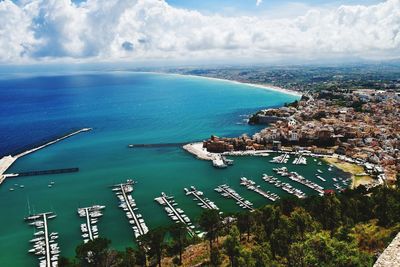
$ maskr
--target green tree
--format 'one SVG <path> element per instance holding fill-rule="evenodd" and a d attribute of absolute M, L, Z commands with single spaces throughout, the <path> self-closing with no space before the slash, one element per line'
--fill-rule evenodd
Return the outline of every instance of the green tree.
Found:
<path fill-rule="evenodd" d="M 136 251 L 133 249 L 129 247 L 124 250 L 126 251 L 120 252 L 118 254 L 118 262 L 117 266 L 120 267 L 130 267 L 135 266 L 136 262 Z"/>
<path fill-rule="evenodd" d="M 294 211 L 290 214 L 290 218 L 289 218 L 292 236 L 292 239 L 299 240 L 304 240 L 306 232 L 311 232 L 315 230 L 317 226 L 311 215 L 303 208 L 302 207 L 298 207 L 294 209 Z"/>
<path fill-rule="evenodd" d="M 251 229 L 254 222 L 252 215 L 250 212 L 246 212 L 242 213 L 239 213 L 237 216 L 237 226 L 239 230 L 240 234 L 240 240 L 241 238 L 242 233 L 247 233 L 247 240 L 249 240 L 250 236 Z"/>
<path fill-rule="evenodd" d="M 221 219 L 217 210 L 211 209 L 207 209 L 202 212 L 199 221 L 200 226 L 206 231 L 206 237 L 209 241 L 209 245 L 210 253 L 212 250 L 212 246 L 215 239 L 218 233 L 221 223 Z"/>
<path fill-rule="evenodd" d="M 263 267 L 272 266 L 272 254 L 270 244 L 266 242 L 265 242 L 260 245 L 255 246 L 252 250 L 252 257 L 254 260 L 255 266 L 259 267 Z"/>
<path fill-rule="evenodd" d="M 164 242 L 166 231 L 164 228 L 160 227 L 154 229 L 149 231 L 147 234 L 140 237 L 140 242 L 141 242 L 143 246 L 148 248 L 148 255 L 151 257 L 156 257 L 157 264 L 161 267 L 161 262 L 163 251 L 165 248 L 165 242 Z"/>
<path fill-rule="evenodd" d="M 210 262 L 212 266 L 220 266 L 222 262 L 222 257 L 221 253 L 218 248 L 215 247 L 211 250 L 210 255 Z"/>
<path fill-rule="evenodd" d="M 348 267 L 369 266 L 372 264 L 372 260 L 371 256 L 360 251 L 357 247 L 355 243 L 346 243 L 330 236 L 329 232 L 324 231 L 316 234 L 307 234 L 307 239 L 303 242 L 296 242 L 291 245 L 289 252 L 289 266 L 302 266 L 312 267 L 316 266 L 337 267 Z"/>
<path fill-rule="evenodd" d="M 239 235 L 239 231 L 236 226 L 233 226 L 230 231 L 229 235 L 228 236 L 225 240 L 223 246 L 227 255 L 229 258 L 231 266 L 232 267 L 238 266 L 238 258 L 240 255 L 241 246 L 240 245 Z"/>
<path fill-rule="evenodd" d="M 107 257 L 109 252 L 108 249 L 111 241 L 105 238 L 98 238 L 90 241 L 89 242 L 80 244 L 76 249 L 76 257 L 80 262 L 81 266 L 92 266 L 97 267 L 104 266 L 104 263 L 108 261 Z"/>
<path fill-rule="evenodd" d="M 180 223 L 175 224 L 170 227 L 169 231 L 174 242 L 174 246 L 179 255 L 179 265 L 183 264 L 182 263 L 182 257 L 183 249 L 185 245 L 187 242 L 187 229 L 186 225 L 180 222 Z"/>

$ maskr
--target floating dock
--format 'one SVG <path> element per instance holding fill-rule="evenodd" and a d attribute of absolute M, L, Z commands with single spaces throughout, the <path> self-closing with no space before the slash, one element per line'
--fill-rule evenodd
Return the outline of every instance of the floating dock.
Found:
<path fill-rule="evenodd" d="M 120 201 L 119 205 L 125 212 L 130 224 L 133 225 L 132 228 L 134 230 L 134 234 L 136 239 L 140 236 L 145 235 L 149 230 L 145 223 L 144 219 L 143 219 L 141 214 L 134 212 L 138 210 L 135 201 L 130 194 L 133 190 L 133 185 L 135 181 L 128 179 L 126 183 L 114 185 L 112 190 L 115 192 Z"/>
<path fill-rule="evenodd" d="M 191 186 L 190 189 L 184 188 L 185 193 L 189 196 L 192 195 L 194 196 L 194 200 L 198 201 L 198 205 L 203 208 L 206 209 L 212 209 L 219 210 L 219 209 L 215 203 L 211 201 L 207 198 L 201 197 L 203 196 L 203 192 L 198 190 L 193 186 Z"/>
<path fill-rule="evenodd" d="M 58 233 L 54 232 L 49 234 L 48 225 L 48 220 L 57 217 L 53 212 L 47 212 L 43 213 L 31 215 L 24 219 L 31 225 L 34 226 L 36 230 L 34 234 L 35 237 L 29 242 L 33 243 L 33 248 L 28 251 L 29 253 L 33 253 L 39 257 L 39 267 L 57 267 L 60 250 L 56 241 L 58 238 Z"/>
<path fill-rule="evenodd" d="M 245 177 L 241 177 L 241 182 L 240 184 L 246 187 L 246 188 L 259 194 L 265 198 L 270 200 L 274 202 L 281 197 L 278 196 L 278 195 L 269 191 L 265 191 L 261 189 L 259 185 L 255 185 L 257 184 L 253 181 Z"/>
<path fill-rule="evenodd" d="M 275 171 L 283 177 L 287 177 L 291 180 L 301 184 L 310 188 L 311 189 L 312 189 L 319 193 L 320 196 L 324 195 L 324 188 L 321 186 L 307 179 L 300 175 L 296 172 L 289 172 L 287 168 L 285 167 L 281 167 L 283 168 L 274 168 L 273 170 Z"/>
<path fill-rule="evenodd" d="M 227 185 L 225 184 L 223 184 L 214 189 L 214 190 L 218 192 L 223 196 L 227 198 L 231 198 L 235 200 L 238 205 L 244 209 L 248 209 L 251 211 L 253 211 L 253 204 L 249 201 L 244 199 L 234 190 Z"/>
<path fill-rule="evenodd" d="M 293 160 L 292 164 L 297 165 L 307 165 L 307 161 L 306 157 L 303 156 L 303 153 L 299 152 L 301 153 L 298 153 L 298 157 L 297 157 Z"/>
<path fill-rule="evenodd" d="M 270 161 L 271 163 L 275 163 L 282 164 L 287 163 L 290 158 L 290 157 L 289 153 L 285 153 L 275 157 L 271 160 Z"/>
<path fill-rule="evenodd" d="M 174 199 L 173 196 L 168 196 L 163 192 L 162 192 L 160 197 L 155 198 L 155 202 L 156 200 L 160 205 L 164 206 L 164 208 L 170 218 L 177 223 L 181 222 L 181 223 L 185 224 L 188 231 L 191 236 L 194 236 L 195 232 L 195 227 L 191 222 L 189 218 L 185 215 L 183 210 L 179 208 L 176 208 L 177 204 Z"/>
<path fill-rule="evenodd" d="M 6 175 L 5 173 L 17 159 L 37 151 L 61 141 L 68 138 L 83 132 L 86 132 L 92 130 L 91 128 L 84 128 L 77 131 L 71 133 L 39 146 L 25 151 L 16 155 L 12 156 L 11 155 L 7 156 L 4 157 L 0 159 L 0 184 L 2 184 L 7 177 L 11 177 L 15 175 Z"/>
<path fill-rule="evenodd" d="M 105 208 L 105 206 L 97 205 L 95 205 L 90 207 L 78 208 L 78 215 L 81 217 L 85 218 L 86 222 L 82 224 L 81 223 L 81 228 L 82 236 L 84 239 L 84 243 L 86 243 L 90 240 L 93 240 L 99 237 L 97 225 L 98 219 L 98 218 L 102 216 L 101 210 Z"/>
<path fill-rule="evenodd" d="M 269 183 L 273 185 L 277 188 L 279 188 L 286 192 L 295 196 L 301 199 L 306 197 L 306 194 L 299 189 L 298 189 L 294 187 L 288 183 L 285 183 L 279 180 L 278 178 L 264 174 L 263 173 L 263 178 L 262 178 L 264 181 Z"/>

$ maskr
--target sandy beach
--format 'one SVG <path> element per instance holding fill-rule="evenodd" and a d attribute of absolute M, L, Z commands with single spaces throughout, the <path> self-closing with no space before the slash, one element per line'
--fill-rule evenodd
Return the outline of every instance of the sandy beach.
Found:
<path fill-rule="evenodd" d="M 248 83 L 232 80 L 219 78 L 196 75 L 182 74 L 174 73 L 160 72 L 156 72 L 148 71 L 150 72 L 142 71 L 135 72 L 136 73 L 142 73 L 147 74 L 145 73 L 157 74 L 172 75 L 176 76 L 187 77 L 205 79 L 213 80 L 223 82 L 227 82 L 242 85 L 244 85 L 260 89 L 264 89 L 266 90 L 280 92 L 285 94 L 297 96 L 301 97 L 303 94 L 300 92 L 294 91 L 268 84 L 258 84 Z"/>
<path fill-rule="evenodd" d="M 239 84 L 248 86 L 267 90 L 271 91 L 275 91 L 287 94 L 301 97 L 303 93 L 291 90 L 290 90 L 272 85 L 266 84 L 257 84 L 241 82 L 233 80 L 218 78 L 203 76 L 196 75 L 176 74 L 172 74 L 171 72 L 171 75 L 175 75 L 184 76 L 195 78 L 201 78 L 218 81 L 226 82 L 230 82 L 235 84 Z M 170 74 L 168 73 L 159 73 L 162 74 Z"/>

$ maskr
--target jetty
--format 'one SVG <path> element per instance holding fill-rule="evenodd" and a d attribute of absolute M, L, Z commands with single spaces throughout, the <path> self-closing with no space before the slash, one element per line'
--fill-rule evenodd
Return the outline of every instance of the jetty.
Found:
<path fill-rule="evenodd" d="M 82 224 L 81 223 L 81 228 L 82 236 L 84 239 L 84 243 L 86 243 L 90 240 L 94 240 L 94 239 L 98 238 L 99 234 L 98 233 L 98 228 L 97 226 L 98 218 L 102 216 L 101 210 L 105 208 L 105 206 L 97 205 L 82 208 L 78 208 L 78 215 L 81 217 L 85 218 L 86 222 Z"/>
<path fill-rule="evenodd" d="M 233 189 L 228 186 L 229 185 L 223 184 L 214 189 L 215 191 L 219 193 L 224 197 L 234 199 L 238 205 L 244 209 L 249 209 L 250 211 L 254 211 L 253 206 L 252 208 L 253 204 L 250 201 L 246 200 L 242 197 Z"/>
<path fill-rule="evenodd" d="M 274 168 L 273 170 L 277 172 L 279 174 L 284 177 L 288 177 L 291 180 L 295 182 L 299 183 L 312 189 L 319 193 L 319 195 L 323 196 L 324 194 L 324 188 L 321 186 L 305 178 L 296 172 L 289 172 L 287 168 L 285 167 L 281 167 L 283 168 Z"/>
<path fill-rule="evenodd" d="M 129 178 L 126 183 L 123 183 L 112 186 L 112 189 L 115 193 L 119 200 L 119 207 L 125 211 L 126 215 L 129 220 L 129 222 L 132 226 L 136 240 L 140 236 L 145 235 L 149 230 L 141 214 L 137 213 L 138 209 L 135 201 L 130 193 L 133 192 L 133 186 L 135 182 Z"/>
<path fill-rule="evenodd" d="M 293 160 L 292 164 L 297 165 L 307 165 L 307 158 L 303 156 L 303 153 L 299 152 L 297 157 Z"/>
<path fill-rule="evenodd" d="M 49 233 L 48 226 L 48 220 L 56 217 L 55 213 L 50 212 L 35 214 L 28 216 L 25 220 L 31 225 L 35 227 L 34 238 L 29 242 L 33 243 L 33 248 L 27 252 L 32 253 L 38 256 L 39 262 L 39 267 L 57 267 L 60 250 L 56 241 L 58 238 L 58 233 L 56 232 Z"/>
<path fill-rule="evenodd" d="M 258 185 L 253 181 L 245 177 L 241 177 L 241 185 L 246 187 L 246 188 L 259 194 L 265 198 L 266 198 L 274 202 L 281 197 L 278 196 L 278 195 L 269 191 L 265 191 L 261 189 L 259 185 Z"/>
<path fill-rule="evenodd" d="M 285 153 L 275 157 L 271 160 L 270 161 L 271 163 L 275 163 L 282 164 L 287 163 L 290 158 L 290 157 L 289 153 Z"/>
<path fill-rule="evenodd" d="M 299 189 L 298 189 L 294 187 L 288 183 L 283 182 L 278 179 L 278 178 L 264 174 L 263 175 L 262 179 L 270 184 L 271 184 L 277 188 L 279 188 L 286 192 L 295 196 L 301 199 L 306 197 L 306 194 Z"/>
<path fill-rule="evenodd" d="M 198 205 L 203 208 L 206 209 L 212 209 L 219 210 L 219 209 L 216 204 L 208 199 L 203 197 L 203 192 L 198 190 L 193 186 L 191 186 L 190 189 L 184 188 L 184 190 L 187 196 L 193 195 L 195 201 L 198 201 Z"/>
<path fill-rule="evenodd" d="M 195 227 L 190 220 L 185 214 L 183 210 L 179 208 L 175 207 L 178 205 L 175 201 L 173 196 L 169 196 L 162 192 L 160 197 L 155 198 L 155 201 L 159 203 L 160 205 L 164 206 L 164 209 L 169 217 L 174 221 L 177 223 L 181 222 L 181 223 L 185 224 L 188 231 L 191 236 L 194 236 L 198 231 L 196 232 L 194 231 Z"/>
<path fill-rule="evenodd" d="M 45 148 L 63 140 L 71 137 L 80 133 L 85 132 L 92 130 L 92 128 L 85 128 L 78 130 L 51 141 L 44 144 L 15 155 L 14 156 L 10 155 L 4 157 L 0 159 L 0 184 L 2 184 L 7 177 L 10 177 L 10 175 L 5 175 L 5 173 L 12 165 L 16 160 L 29 154 L 33 153 L 37 151 Z"/>

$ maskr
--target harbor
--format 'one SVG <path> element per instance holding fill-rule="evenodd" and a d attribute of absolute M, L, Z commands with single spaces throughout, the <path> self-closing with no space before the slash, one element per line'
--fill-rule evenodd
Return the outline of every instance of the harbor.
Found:
<path fill-rule="evenodd" d="M 84 243 L 86 243 L 95 239 L 99 237 L 97 223 L 99 219 L 99 218 L 104 215 L 100 212 L 105 208 L 105 206 L 97 205 L 96 205 L 88 207 L 80 208 L 77 210 L 79 217 L 85 218 L 86 222 L 80 225 L 80 226 Z"/>
<path fill-rule="evenodd" d="M 29 241 L 33 244 L 33 248 L 28 251 L 28 252 L 38 256 L 39 264 L 40 267 L 57 267 L 60 251 L 57 241 L 58 237 L 58 232 L 53 232 L 49 233 L 48 224 L 48 220 L 56 217 L 55 213 L 49 212 L 44 213 L 29 215 L 29 216 L 25 218 L 29 225 L 34 226 L 35 228 L 34 238 Z"/>
<path fill-rule="evenodd" d="M 212 209 L 219 210 L 219 209 L 215 203 L 211 201 L 207 198 L 201 197 L 203 196 L 203 192 L 198 190 L 193 186 L 191 186 L 190 189 L 184 188 L 184 190 L 187 196 L 193 195 L 195 201 L 198 201 L 198 205 L 203 208 L 206 209 Z"/>
<path fill-rule="evenodd" d="M 187 217 L 182 209 L 175 207 L 178 205 L 175 201 L 173 196 L 169 196 L 162 192 L 160 197 L 155 198 L 155 201 L 159 203 L 160 205 L 164 206 L 164 209 L 169 217 L 176 223 L 180 222 L 186 225 L 186 227 L 190 235 L 193 236 L 197 233 L 197 234 L 201 233 L 199 231 L 195 232 L 195 227 L 189 218 L 190 217 Z"/>
<path fill-rule="evenodd" d="M 230 198 L 236 201 L 236 204 L 240 206 L 241 208 L 251 210 L 249 211 L 253 211 L 254 210 L 253 205 L 250 201 L 246 200 L 242 197 L 233 189 L 228 186 L 229 185 L 223 184 L 214 189 L 216 192 L 220 193 L 223 197 Z"/>
<path fill-rule="evenodd" d="M 115 193 L 119 200 L 119 207 L 125 212 L 130 224 L 132 225 L 132 229 L 134 230 L 134 234 L 136 239 L 140 236 L 145 235 L 149 230 L 145 222 L 140 213 L 136 213 L 138 210 L 136 203 L 131 194 L 133 190 L 134 181 L 129 179 L 128 179 L 126 183 L 122 183 L 120 184 L 114 185 L 112 189 Z"/>
<path fill-rule="evenodd" d="M 263 175 L 262 179 L 266 182 L 270 184 L 271 184 L 277 188 L 279 188 L 286 192 L 295 196 L 301 199 L 306 197 L 307 195 L 299 189 L 295 188 L 288 183 L 283 182 L 278 179 L 278 178 L 264 174 Z"/>
<path fill-rule="evenodd" d="M 273 193 L 269 191 L 265 191 L 261 189 L 259 185 L 258 185 L 253 181 L 245 177 L 241 177 L 241 185 L 246 187 L 246 188 L 259 194 L 265 198 L 270 200 L 270 201 L 274 202 L 280 198 L 276 193 Z"/>

